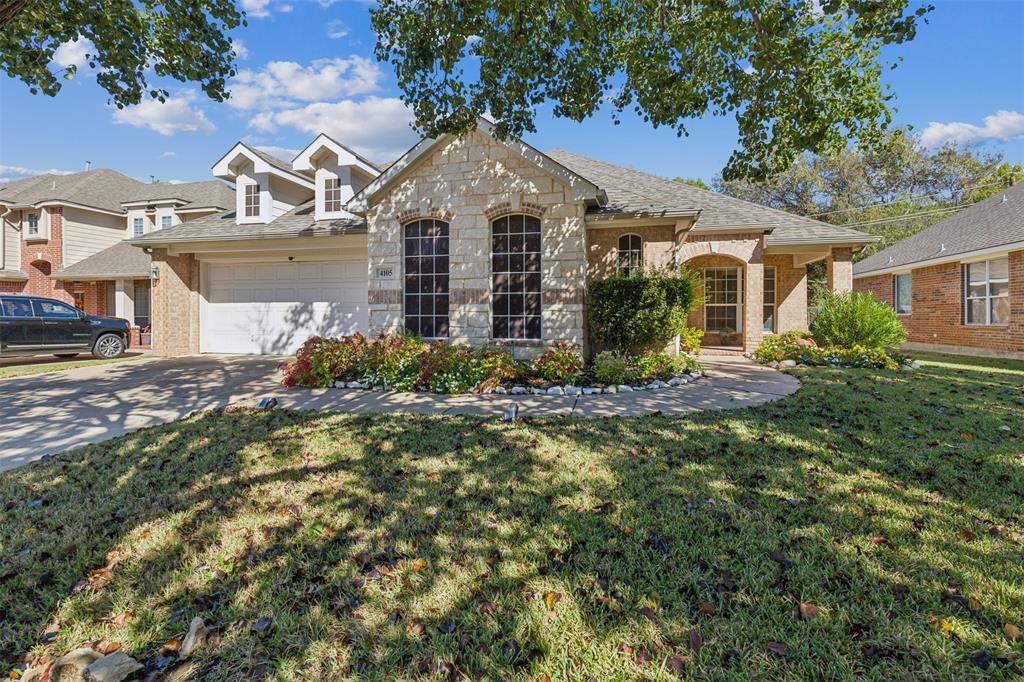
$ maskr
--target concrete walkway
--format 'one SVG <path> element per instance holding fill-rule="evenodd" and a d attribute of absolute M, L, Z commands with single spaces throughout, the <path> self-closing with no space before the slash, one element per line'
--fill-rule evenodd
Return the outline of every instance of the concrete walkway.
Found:
<path fill-rule="evenodd" d="M 519 416 L 557 416 L 587 418 L 642 415 L 657 412 L 668 415 L 685 414 L 700 410 L 750 407 L 790 395 L 799 388 L 799 382 L 793 377 L 734 356 L 702 356 L 701 361 L 708 375 L 687 385 L 642 392 L 580 396 L 442 395 L 369 391 L 354 389 L 287 389 L 281 386 L 278 368 L 282 358 L 208 355 L 173 359 L 156 359 L 71 369 L 53 373 L 0 380 L 0 470 L 12 468 L 47 454 L 112 438 L 134 430 L 177 420 L 195 411 L 231 405 L 256 405 L 262 397 L 276 397 L 281 408 L 325 410 L 343 412 L 396 412 L 498 416 L 513 400 L 519 404 Z"/>

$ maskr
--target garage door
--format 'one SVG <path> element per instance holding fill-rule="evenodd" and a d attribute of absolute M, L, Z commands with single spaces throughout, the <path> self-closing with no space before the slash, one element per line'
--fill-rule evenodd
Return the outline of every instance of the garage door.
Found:
<path fill-rule="evenodd" d="M 291 354 L 312 335 L 340 335 L 367 330 L 367 261 L 348 261 L 234 265 L 210 264 L 207 269 L 200 337 L 202 352 L 223 353 Z"/>

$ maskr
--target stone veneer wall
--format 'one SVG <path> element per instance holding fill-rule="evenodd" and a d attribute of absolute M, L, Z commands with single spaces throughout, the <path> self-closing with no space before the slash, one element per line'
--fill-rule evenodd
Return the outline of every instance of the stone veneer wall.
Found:
<path fill-rule="evenodd" d="M 981 348 L 1002 353 L 1024 353 L 1024 250 L 1009 253 L 1010 285 L 1010 323 L 1002 326 L 968 325 L 964 323 L 962 263 L 956 262 L 915 269 L 911 270 L 911 314 L 899 316 L 908 332 L 908 343 L 934 346 L 943 346 L 952 351 L 971 348 Z M 894 304 L 892 274 L 854 279 L 855 290 L 873 293 L 878 300 L 890 306 Z"/>
<path fill-rule="evenodd" d="M 560 340 L 585 344 L 586 235 L 583 202 L 575 202 L 568 187 L 491 137 L 477 130 L 444 146 L 422 161 L 368 211 L 369 297 L 368 304 L 370 333 L 403 329 L 403 224 L 422 217 L 436 217 L 450 222 L 450 340 L 478 344 L 490 341 L 490 261 L 491 245 L 490 222 L 508 213 L 528 213 L 542 218 L 542 342 L 514 342 L 517 354 L 529 355 L 538 347 Z"/>
<path fill-rule="evenodd" d="M 159 268 L 160 276 L 152 285 L 152 312 L 153 351 L 158 355 L 175 356 L 200 353 L 199 318 L 200 264 L 191 253 L 173 257 L 168 254 L 167 249 L 152 249 L 152 263 Z"/>

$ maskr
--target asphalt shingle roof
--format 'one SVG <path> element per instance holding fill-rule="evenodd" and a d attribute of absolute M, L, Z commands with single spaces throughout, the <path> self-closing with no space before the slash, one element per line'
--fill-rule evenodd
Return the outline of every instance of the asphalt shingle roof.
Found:
<path fill-rule="evenodd" d="M 874 271 L 895 268 L 937 258 L 968 254 L 972 252 L 1024 241 L 1024 184 L 1018 184 L 961 211 L 955 215 L 893 245 L 855 264 L 854 275 L 863 275 Z"/>
<path fill-rule="evenodd" d="M 869 243 L 877 239 L 861 232 L 759 205 L 632 169 L 597 160 L 560 149 L 546 152 L 550 158 L 605 190 L 609 200 L 608 204 L 591 212 L 613 215 L 647 215 L 676 214 L 700 210 L 700 215 L 694 227 L 696 231 L 715 229 L 751 227 L 775 229 L 766 239 L 766 245 L 813 243 Z"/>
<path fill-rule="evenodd" d="M 124 214 L 123 202 L 179 198 L 196 207 L 215 207 L 226 208 L 234 205 L 234 191 L 222 181 L 215 180 L 185 183 L 144 183 L 113 170 L 103 168 L 65 175 L 45 174 L 11 182 L 0 184 L 0 202 L 12 204 L 33 205 L 48 201 L 66 202 Z"/>
<path fill-rule="evenodd" d="M 168 228 L 152 232 L 130 242 L 139 245 L 149 245 L 181 242 L 319 236 L 365 233 L 367 224 L 363 218 L 347 218 L 318 221 L 314 219 L 314 200 L 310 199 L 267 224 L 237 224 L 235 211 L 231 210 L 199 218 Z"/>
<path fill-rule="evenodd" d="M 140 248 L 132 246 L 128 241 L 122 241 L 108 248 L 60 270 L 53 277 L 58 280 L 91 279 L 109 279 L 146 278 L 150 277 L 151 256 Z"/>

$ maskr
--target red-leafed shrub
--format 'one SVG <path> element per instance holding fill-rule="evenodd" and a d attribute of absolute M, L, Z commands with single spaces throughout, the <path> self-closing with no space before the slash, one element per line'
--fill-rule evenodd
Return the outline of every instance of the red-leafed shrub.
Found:
<path fill-rule="evenodd" d="M 584 362 L 578 345 L 565 342 L 555 342 L 551 349 L 538 356 L 533 362 L 531 369 L 532 375 L 549 382 L 558 383 L 573 384 L 579 380 L 583 374 Z"/>
<path fill-rule="evenodd" d="M 296 354 L 296 360 L 284 363 L 282 367 L 284 374 L 283 385 L 290 386 L 326 387 L 338 380 L 351 380 L 361 377 L 363 373 L 363 364 L 369 342 L 360 332 L 353 335 L 337 338 L 313 337 L 306 341 Z"/>

